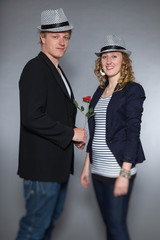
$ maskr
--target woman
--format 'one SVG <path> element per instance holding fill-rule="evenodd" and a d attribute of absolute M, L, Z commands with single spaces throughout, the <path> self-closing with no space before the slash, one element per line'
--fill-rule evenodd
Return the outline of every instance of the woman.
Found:
<path fill-rule="evenodd" d="M 89 107 L 93 107 L 95 115 L 89 119 L 89 127 L 90 137 L 87 148 L 87 152 L 84 167 L 81 176 L 81 185 L 86 188 L 90 185 L 89 172 L 91 162 L 91 169 L 93 184 L 101 213 L 107 228 L 107 240 L 128 240 L 129 236 L 127 228 L 126 221 L 129 199 L 137 170 L 135 165 L 144 161 L 145 159 L 140 140 L 140 131 L 141 119 L 143 108 L 143 103 L 145 99 L 145 94 L 142 86 L 134 81 L 134 74 L 132 70 L 131 61 L 129 55 L 132 53 L 126 49 L 124 41 L 121 37 L 114 35 L 110 35 L 106 37 L 106 41 L 100 52 L 96 53 L 97 57 L 95 68 L 95 74 L 98 78 L 100 85 L 94 94 Z"/>

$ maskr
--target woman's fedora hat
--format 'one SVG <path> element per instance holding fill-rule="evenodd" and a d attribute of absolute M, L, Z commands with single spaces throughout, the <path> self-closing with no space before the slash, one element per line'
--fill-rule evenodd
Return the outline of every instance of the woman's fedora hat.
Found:
<path fill-rule="evenodd" d="M 131 51 L 127 50 L 125 44 L 124 40 L 119 36 L 115 35 L 107 35 L 105 39 L 105 43 L 104 43 L 102 48 L 101 48 L 100 52 L 98 52 L 94 53 L 98 56 L 99 56 L 103 53 L 108 52 L 118 51 L 119 52 L 123 52 L 129 55 L 131 55 Z"/>
<path fill-rule="evenodd" d="M 58 32 L 67 31 L 73 29 L 73 25 L 69 23 L 66 17 L 62 8 L 58 8 L 60 9 L 52 10 L 46 10 L 41 13 L 41 26 L 37 27 L 40 30 L 38 31 L 53 32 Z"/>

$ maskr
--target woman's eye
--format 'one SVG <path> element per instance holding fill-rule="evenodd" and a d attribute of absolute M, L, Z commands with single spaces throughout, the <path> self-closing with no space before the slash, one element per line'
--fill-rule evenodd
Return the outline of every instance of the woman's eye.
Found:
<path fill-rule="evenodd" d="M 117 58 L 116 54 L 115 56 L 114 54 L 113 58 Z"/>

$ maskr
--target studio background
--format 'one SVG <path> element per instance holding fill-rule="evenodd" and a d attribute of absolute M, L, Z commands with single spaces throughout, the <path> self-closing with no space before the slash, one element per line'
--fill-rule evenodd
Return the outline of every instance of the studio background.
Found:
<path fill-rule="evenodd" d="M 138 2 L 126 0 L 114 0 L 110 1 L 104 0 L 83 0 L 79 1 L 73 0 L 26 0 L 1 0 L 0 5 L 0 20 L 1 24 L 0 47 L 0 161 L 0 240 L 14 240 L 18 229 L 19 220 L 25 212 L 22 184 L 22 180 L 17 176 L 19 133 L 19 96 L 18 83 L 21 72 L 26 62 L 37 55 L 40 51 L 39 38 L 36 27 L 40 25 L 40 15 L 43 10 L 62 7 L 69 21 L 74 24 L 74 30 L 70 41 L 68 50 L 60 63 L 72 86 L 77 101 L 81 104 L 84 96 L 92 95 L 99 84 L 93 72 L 96 57 L 93 52 L 99 51 L 103 43 L 106 34 L 117 34 L 122 36 L 125 40 L 127 44 L 127 48 L 132 51 L 133 66 L 137 82 L 142 84 L 146 93 L 142 123 L 141 138 L 147 160 L 142 165 L 138 165 L 138 175 L 136 179 L 130 203 L 128 218 L 128 223 L 132 240 L 159 240 L 160 231 L 159 227 L 160 211 L 160 193 L 159 189 L 160 175 L 160 152 L 159 148 L 160 116 L 159 106 L 160 98 L 160 81 L 159 77 L 160 61 L 160 30 L 159 26 L 160 18 L 159 12 L 160 8 L 159 0 L 139 0 Z M 82 158 L 79 150 L 75 149 L 75 174 L 70 179 L 69 187 L 66 201 L 63 213 L 57 222 L 55 230 L 53 234 L 53 239 L 58 240 L 82 239 L 105 240 L 105 228 L 97 205 L 92 186 L 87 190 L 82 188 L 80 184 L 80 176 L 84 161 L 85 155 L 85 151 L 83 151 Z M 78 112 L 76 127 L 83 127 L 84 123 L 84 117 Z"/>

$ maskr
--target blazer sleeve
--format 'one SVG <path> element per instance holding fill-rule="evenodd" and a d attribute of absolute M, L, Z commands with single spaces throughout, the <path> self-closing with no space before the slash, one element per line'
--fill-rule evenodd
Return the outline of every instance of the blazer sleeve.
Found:
<path fill-rule="evenodd" d="M 145 94 L 144 90 L 140 84 L 134 83 L 135 84 L 130 85 L 127 90 L 126 92 L 127 96 L 126 107 L 126 137 L 127 135 L 125 148 L 123 154 L 123 161 L 126 162 L 135 163 L 136 156 L 137 156 L 140 139 L 141 121 L 143 109 L 143 103 L 145 99 Z"/>
<path fill-rule="evenodd" d="M 28 130 L 58 145 L 64 149 L 69 145 L 72 140 L 74 133 L 73 128 L 68 126 L 64 125 L 57 121 L 55 121 L 50 117 L 46 111 L 47 93 L 47 84 L 44 78 L 43 72 L 41 71 L 39 66 L 37 62 L 32 60 L 26 64 L 23 71 L 19 82 L 20 96 L 21 124 Z"/>

